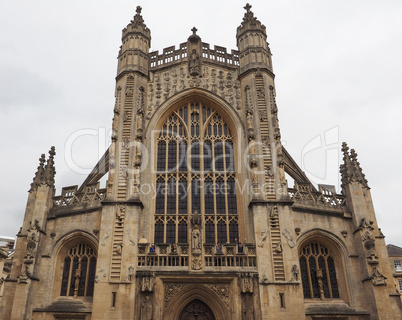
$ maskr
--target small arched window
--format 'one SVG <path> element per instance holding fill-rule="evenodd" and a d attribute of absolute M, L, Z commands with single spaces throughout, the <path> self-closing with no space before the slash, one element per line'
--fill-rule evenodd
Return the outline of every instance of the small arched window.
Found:
<path fill-rule="evenodd" d="M 329 249 L 322 244 L 317 242 L 312 242 L 302 248 L 300 252 L 299 257 L 301 272 L 301 276 L 303 288 L 304 298 L 319 298 L 323 300 L 326 298 L 339 298 L 339 293 L 336 274 L 334 259 Z"/>
<path fill-rule="evenodd" d="M 64 258 L 64 263 L 60 295 L 63 296 L 93 296 L 94 285 L 96 266 L 96 254 L 94 249 L 89 245 L 85 243 L 79 243 L 70 248 Z"/>

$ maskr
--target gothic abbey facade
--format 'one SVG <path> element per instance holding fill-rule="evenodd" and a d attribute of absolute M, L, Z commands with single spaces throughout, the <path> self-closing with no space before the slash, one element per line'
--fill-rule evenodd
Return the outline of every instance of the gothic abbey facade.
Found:
<path fill-rule="evenodd" d="M 177 48 L 168 46 L 162 53 L 149 51 L 152 32 L 145 25 L 139 6 L 133 19 L 123 31 L 117 70 L 112 142 L 109 149 L 82 185 L 62 188 L 61 195 L 55 196 L 55 149 L 51 149 L 48 157 L 42 156 L 30 190 L 23 224 L 19 233 L 11 272 L 5 283 L 0 318 L 6 320 L 94 319 L 145 320 L 214 319 L 218 320 L 323 319 L 402 319 L 401 298 L 394 285 L 384 238 L 377 224 L 369 188 L 355 152 L 343 144 L 344 162 L 341 167 L 343 193 L 337 194 L 334 187 L 326 185 L 313 186 L 281 143 L 271 55 L 265 27 L 255 16 L 247 4 L 244 17 L 236 33 L 238 50 L 230 50 L 202 42 L 194 27 L 189 38 Z M 100 188 L 99 181 L 106 173 L 108 178 L 105 189 Z M 287 184 L 285 173 L 294 179 L 294 187 Z"/>

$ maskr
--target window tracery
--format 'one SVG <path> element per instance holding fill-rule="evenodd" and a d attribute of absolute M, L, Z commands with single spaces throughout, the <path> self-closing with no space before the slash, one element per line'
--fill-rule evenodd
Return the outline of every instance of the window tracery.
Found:
<path fill-rule="evenodd" d="M 188 219 L 196 209 L 200 212 L 202 220 L 205 225 L 203 238 L 206 243 L 227 242 L 233 242 L 238 236 L 238 211 L 236 193 L 236 176 L 234 168 L 233 136 L 228 126 L 221 115 L 215 110 L 201 103 L 192 102 L 186 104 L 172 112 L 163 123 L 157 142 L 157 160 L 155 212 L 155 243 L 165 243 L 188 242 L 187 235 Z"/>
<path fill-rule="evenodd" d="M 86 243 L 79 243 L 69 249 L 65 258 L 64 259 L 60 296 L 93 296 L 96 265 L 96 254 L 94 249 Z"/>
<path fill-rule="evenodd" d="M 339 293 L 334 260 L 330 250 L 322 244 L 317 242 L 312 242 L 302 248 L 299 255 L 300 266 L 304 297 L 307 298 L 319 298 L 323 300 L 326 298 L 339 298 Z"/>

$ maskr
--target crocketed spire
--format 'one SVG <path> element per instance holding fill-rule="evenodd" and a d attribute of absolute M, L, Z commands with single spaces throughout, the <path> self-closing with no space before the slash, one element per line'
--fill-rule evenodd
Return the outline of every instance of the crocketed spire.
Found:
<path fill-rule="evenodd" d="M 343 191 L 348 183 L 355 181 L 359 183 L 363 186 L 368 189 L 368 182 L 357 159 L 357 154 L 354 149 L 349 150 L 349 148 L 345 142 L 342 143 L 342 149 L 344 156 L 343 158 L 344 162 L 340 167 L 340 171 L 342 178 L 342 189 Z"/>
<path fill-rule="evenodd" d="M 144 24 L 144 20 L 141 14 L 142 8 L 141 6 L 137 6 L 136 10 L 136 14 L 131 22 L 132 23 L 134 27 L 143 26 L 145 29 L 146 25 Z"/>
<path fill-rule="evenodd" d="M 56 154 L 54 145 L 52 146 L 49 152 L 49 158 L 45 167 L 43 178 L 43 183 L 49 186 L 54 186 L 55 180 L 55 176 L 56 172 L 54 164 L 54 155 Z"/>
<path fill-rule="evenodd" d="M 37 171 L 34 176 L 33 181 L 31 184 L 31 188 L 30 188 L 29 192 L 31 192 L 35 190 L 42 184 L 44 172 L 44 164 L 46 160 L 45 159 L 45 153 L 44 155 L 43 153 L 39 159 L 39 166 L 37 167 Z"/>
<path fill-rule="evenodd" d="M 243 20 L 240 25 L 237 29 L 237 34 L 238 36 L 242 33 L 248 30 L 255 30 L 253 31 L 259 30 L 266 34 L 266 27 L 263 25 L 261 23 L 254 15 L 254 14 L 251 10 L 252 7 L 248 2 L 244 8 L 246 11 L 244 15 Z"/>

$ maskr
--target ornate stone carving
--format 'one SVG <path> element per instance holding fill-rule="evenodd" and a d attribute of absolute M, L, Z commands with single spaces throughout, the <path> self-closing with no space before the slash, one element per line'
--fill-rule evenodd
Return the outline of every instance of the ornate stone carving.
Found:
<path fill-rule="evenodd" d="M 249 273 L 242 273 L 239 275 L 240 285 L 240 289 L 242 293 L 253 293 L 253 275 L 252 275 Z"/>
<path fill-rule="evenodd" d="M 200 74 L 201 68 L 201 64 L 199 55 L 196 50 L 197 49 L 193 49 L 190 58 L 189 56 L 189 61 L 188 65 L 189 73 L 191 76 L 199 76 Z M 194 33 L 195 35 L 195 32 Z"/>
<path fill-rule="evenodd" d="M 155 280 L 155 274 L 150 272 L 137 272 L 136 277 L 139 278 L 140 283 L 139 284 L 142 292 L 153 292 L 154 288 Z"/>
<path fill-rule="evenodd" d="M 131 87 L 127 87 L 125 93 L 126 96 L 129 97 L 133 96 L 133 88 Z"/>
<path fill-rule="evenodd" d="M 253 300 L 253 296 L 249 294 L 248 294 L 243 297 L 242 307 L 243 319 L 246 320 L 254 320 L 254 311 Z"/>
<path fill-rule="evenodd" d="M 202 244 L 200 227 L 201 223 L 201 218 L 199 214 L 198 213 L 198 209 L 196 208 L 192 216 L 191 221 L 192 228 L 191 237 L 192 235 L 191 243 L 191 247 L 192 253 L 201 253 L 201 242 Z M 197 262 L 197 267 L 198 265 L 198 260 Z M 194 269 L 197 270 L 199 269 Z"/>
<path fill-rule="evenodd" d="M 218 295 L 222 300 L 225 303 L 226 307 L 229 307 L 230 303 L 230 299 L 229 286 L 228 284 L 208 284 L 205 286 L 211 289 L 216 293 L 218 294 Z"/>
<path fill-rule="evenodd" d="M 165 287 L 165 292 L 164 290 L 165 295 L 164 300 L 164 304 L 165 308 L 168 307 L 170 300 L 177 294 L 187 286 L 189 285 L 187 284 L 167 284 Z"/>
<path fill-rule="evenodd" d="M 342 189 L 344 189 L 347 185 L 353 181 L 360 183 L 364 188 L 369 189 L 367 180 L 357 159 L 357 154 L 353 148 L 349 154 L 349 148 L 345 142 L 342 143 L 342 149 L 344 156 L 343 158 L 344 162 L 340 167 L 340 171 L 342 176 Z"/>
<path fill-rule="evenodd" d="M 290 248 L 293 248 L 295 245 L 295 241 L 294 243 L 293 238 L 290 233 L 287 229 L 284 229 L 282 233 L 285 237 L 287 240 L 287 242 Z"/>
<path fill-rule="evenodd" d="M 144 299 L 141 305 L 141 315 L 140 319 L 143 320 L 152 320 L 153 318 L 153 306 L 149 296 L 147 294 Z"/>
<path fill-rule="evenodd" d="M 253 139 L 255 137 L 254 126 L 253 113 L 252 109 L 247 109 L 246 112 L 246 118 L 247 130 L 249 139 Z"/>
<path fill-rule="evenodd" d="M 359 226 L 357 230 L 364 230 L 366 229 L 370 231 L 372 231 L 375 229 L 371 226 L 375 223 L 372 221 L 368 221 L 368 219 L 367 218 L 363 218 L 361 221 Z"/>
<path fill-rule="evenodd" d="M 268 236 L 268 231 L 269 233 L 268 229 L 263 229 L 261 232 L 258 242 L 258 245 L 259 247 L 263 247 L 266 240 Z"/>
<path fill-rule="evenodd" d="M 128 229 L 127 229 L 126 233 L 128 237 L 128 239 L 131 245 L 134 246 L 135 246 L 135 242 L 132 236 L 132 229 L 130 228 Z"/>
<path fill-rule="evenodd" d="M 43 153 L 39 159 L 39 166 L 37 167 L 37 171 L 34 176 L 33 181 L 31 184 L 31 188 L 30 188 L 29 192 L 31 192 L 37 189 L 39 185 L 41 185 L 43 177 L 44 171 L 44 164 L 46 160 L 46 156 Z"/>
<path fill-rule="evenodd" d="M 386 285 L 386 280 L 387 278 L 380 272 L 376 266 L 372 268 L 372 274 L 365 280 L 367 280 L 371 279 L 372 281 L 374 286 Z"/>
<path fill-rule="evenodd" d="M 106 241 L 110 236 L 112 232 L 111 228 L 108 228 L 106 232 L 102 239 L 101 244 L 103 246 L 107 245 L 106 244 Z"/>
<path fill-rule="evenodd" d="M 197 254 L 198 255 L 193 255 L 191 263 L 191 269 L 194 270 L 201 270 L 202 266 L 202 263 L 201 256 Z"/>
<path fill-rule="evenodd" d="M 298 280 L 299 274 L 299 270 L 297 265 L 295 264 L 294 264 L 291 269 L 292 277 L 291 281 L 298 281 L 299 279 Z"/>
<path fill-rule="evenodd" d="M 122 221 L 122 219 L 123 219 L 125 215 L 125 211 L 126 209 L 124 205 L 118 205 L 116 208 L 116 219 L 117 217 L 118 221 Z"/>
<path fill-rule="evenodd" d="M 280 242 L 279 241 L 276 245 L 275 250 L 276 253 L 282 253 L 283 249 L 282 247 L 282 243 Z"/>

